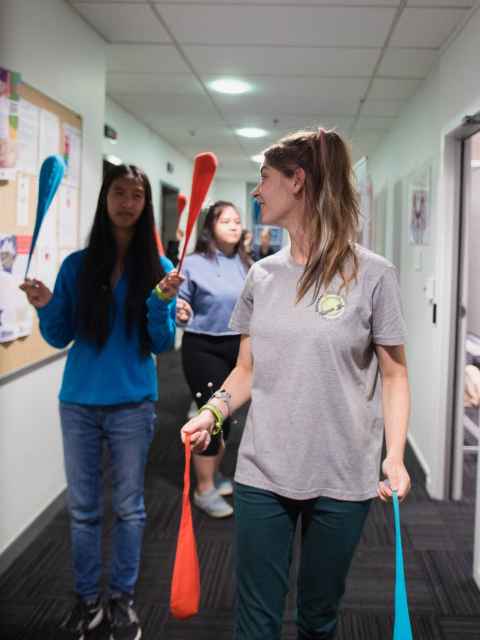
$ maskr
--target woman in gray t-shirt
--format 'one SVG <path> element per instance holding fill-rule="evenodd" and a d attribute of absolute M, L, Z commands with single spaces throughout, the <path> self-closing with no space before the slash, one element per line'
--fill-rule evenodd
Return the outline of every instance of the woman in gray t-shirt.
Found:
<path fill-rule="evenodd" d="M 396 271 L 388 261 L 357 245 L 359 208 L 348 147 L 338 133 L 321 129 L 316 132 L 297 132 L 267 149 L 259 183 L 253 194 L 261 204 L 262 223 L 283 226 L 290 232 L 291 246 L 253 265 L 229 326 L 242 335 L 238 363 L 219 391 L 182 430 L 183 436 L 189 432 L 194 452 L 206 448 L 212 433 L 230 413 L 252 398 L 239 454 L 235 480 L 237 609 L 235 640 L 279 640 L 293 541 L 298 518 L 302 524 L 302 545 L 298 584 L 298 638 L 304 640 L 333 638 L 347 573 L 373 497 L 389 501 L 394 489 L 402 501 L 410 490 L 410 479 L 403 462 L 409 411 L 409 390 L 404 348 L 405 336 Z M 387 455 L 382 464 L 385 481 L 379 481 L 380 455 L 385 431 Z"/>

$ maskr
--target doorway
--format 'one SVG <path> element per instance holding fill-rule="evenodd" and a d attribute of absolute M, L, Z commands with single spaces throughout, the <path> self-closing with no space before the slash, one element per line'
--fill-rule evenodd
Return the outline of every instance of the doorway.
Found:
<path fill-rule="evenodd" d="M 160 233 L 162 242 L 166 255 L 172 262 L 176 266 L 178 262 L 179 241 L 177 237 L 178 219 L 178 211 L 177 198 L 179 193 L 178 189 L 165 183 L 161 183 L 161 204 L 160 208 L 161 214 L 161 226 Z"/>
<path fill-rule="evenodd" d="M 461 500 L 475 504 L 474 566 L 473 574 L 480 587 L 480 476 L 478 472 L 480 449 L 480 292 L 478 284 L 480 277 L 480 131 L 461 139 L 460 169 L 460 221 L 458 249 L 458 270 L 454 392 L 453 437 L 451 493 L 454 500 Z"/>

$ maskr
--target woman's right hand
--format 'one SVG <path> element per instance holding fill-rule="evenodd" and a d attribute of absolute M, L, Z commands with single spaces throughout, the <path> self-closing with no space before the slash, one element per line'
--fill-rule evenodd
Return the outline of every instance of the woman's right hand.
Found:
<path fill-rule="evenodd" d="M 53 294 L 41 281 L 28 278 L 18 287 L 25 292 L 29 303 L 38 309 L 39 309 L 47 305 L 50 301 Z"/>
<path fill-rule="evenodd" d="M 162 280 L 158 284 L 158 286 L 166 297 L 173 299 L 176 296 L 181 285 L 185 278 L 176 271 L 178 270 L 172 270 L 166 274 Z"/>
<path fill-rule="evenodd" d="M 184 444 L 187 433 L 190 437 L 191 448 L 193 453 L 201 453 L 207 448 L 211 440 L 211 431 L 213 430 L 215 423 L 215 418 L 211 412 L 207 410 L 205 410 L 187 422 L 181 429 L 181 439 Z"/>

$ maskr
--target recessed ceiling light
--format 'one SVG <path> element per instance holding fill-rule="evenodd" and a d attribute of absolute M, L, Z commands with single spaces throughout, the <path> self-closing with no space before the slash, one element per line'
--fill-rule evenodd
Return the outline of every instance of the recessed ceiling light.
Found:
<path fill-rule="evenodd" d="M 256 163 L 262 164 L 264 160 L 264 155 L 265 154 L 261 153 L 259 154 L 258 154 L 251 156 L 251 160 Z"/>
<path fill-rule="evenodd" d="M 267 135 L 267 131 L 259 128 L 251 127 L 243 128 L 235 130 L 237 134 L 243 137 L 252 138 L 258 138 L 263 137 Z"/>
<path fill-rule="evenodd" d="M 245 81 L 239 80 L 232 78 L 220 78 L 209 83 L 210 88 L 218 92 L 228 94 L 240 94 L 245 93 L 251 90 L 251 85 Z"/>

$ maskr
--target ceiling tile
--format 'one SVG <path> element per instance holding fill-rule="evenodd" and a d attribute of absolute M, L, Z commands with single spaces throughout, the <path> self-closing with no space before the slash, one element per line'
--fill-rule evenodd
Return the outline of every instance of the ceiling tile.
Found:
<path fill-rule="evenodd" d="M 75 2 L 73 6 L 86 20 L 91 25 L 109 42 L 169 42 L 170 38 L 153 11 L 148 5 L 120 3 L 114 4 L 94 4 L 87 2 Z"/>
<path fill-rule="evenodd" d="M 465 8 L 469 9 L 475 4 L 474 0 L 408 0 L 407 6 L 412 7 L 450 7 Z"/>
<path fill-rule="evenodd" d="M 246 97 L 255 96 L 269 96 L 274 99 L 279 96 L 292 97 L 297 97 L 299 102 L 308 97 L 315 97 L 327 95 L 335 99 L 341 99 L 358 100 L 364 95 L 368 87 L 369 78 L 329 78 L 286 76 L 277 77 L 267 76 L 245 76 L 242 78 L 253 86 L 252 92 L 241 96 L 228 96 L 213 92 L 214 99 L 220 102 L 225 98 L 229 103 L 235 101 L 241 104 Z M 206 76 L 201 79 L 207 84 L 217 77 Z"/>
<path fill-rule="evenodd" d="M 368 144 L 376 144 L 382 139 L 385 134 L 385 131 L 377 131 L 373 130 L 363 131 L 358 131 L 356 130 L 353 135 L 351 139 L 353 144 L 357 143 Z"/>
<path fill-rule="evenodd" d="M 205 151 L 206 148 L 214 153 L 217 157 L 219 164 L 219 169 L 224 169 L 237 171 L 246 169 L 250 171 L 252 176 L 258 176 L 258 164 L 253 163 L 247 154 L 244 152 L 239 144 L 227 146 L 214 144 L 210 144 L 207 148 L 203 145 L 189 144 L 191 145 L 179 145 L 179 147 L 188 157 L 193 157 L 200 152 Z"/>
<path fill-rule="evenodd" d="M 107 90 L 111 93 L 161 95 L 165 94 L 188 95 L 204 95 L 204 88 L 192 74 L 164 74 L 142 73 L 125 73 L 109 72 L 107 75 Z"/>
<path fill-rule="evenodd" d="M 416 79 L 398 78 L 394 79 L 390 78 L 376 78 L 373 83 L 368 95 L 368 99 L 377 100 L 405 100 L 409 98 L 414 94 L 422 80 Z"/>
<path fill-rule="evenodd" d="M 355 115 L 359 102 L 348 98 L 340 99 L 326 93 L 319 96 L 308 96 L 299 98 L 298 96 L 284 96 L 277 100 L 272 100 L 272 96 L 243 96 L 241 103 L 230 96 L 215 96 L 215 101 L 220 107 L 226 118 L 230 118 L 246 112 L 255 112 L 260 115 L 267 115 L 273 118 L 281 118 L 283 114 L 289 115 L 294 114 L 298 116 L 311 116 L 317 113 L 332 116 L 344 116 Z"/>
<path fill-rule="evenodd" d="M 209 99 L 201 95 L 197 96 L 193 101 L 191 96 L 166 94 L 155 99 L 149 94 L 127 94 L 117 92 L 108 94 L 129 112 L 138 115 L 143 122 L 147 119 L 149 123 L 153 122 L 157 123 L 161 120 L 174 126 L 181 126 L 185 123 L 186 128 L 192 128 L 196 122 L 211 122 L 218 125 L 222 122 Z"/>
<path fill-rule="evenodd" d="M 122 72 L 144 72 L 167 73 L 189 73 L 190 69 L 180 55 L 177 50 L 173 45 L 165 44 L 113 44 L 107 46 L 106 50 L 107 54 L 107 68 L 109 71 Z"/>
<path fill-rule="evenodd" d="M 362 110 L 362 115 L 373 116 L 379 116 L 392 117 L 397 116 L 405 105 L 405 101 L 401 100 L 374 100 L 368 99 L 364 104 Z"/>
<path fill-rule="evenodd" d="M 249 158 L 291 131 L 320 126 L 337 129 L 348 136 L 353 130 L 353 158 L 371 153 L 394 123 L 396 117 L 435 63 L 438 50 L 472 4 L 471 0 L 409 0 L 382 61 L 358 120 L 356 115 L 379 57 L 400 0 L 231 0 L 159 0 L 156 7 L 180 44 L 187 62 L 171 41 L 147 0 L 84 0 L 71 3 L 97 31 L 113 44 L 107 46 L 107 90 L 112 99 L 189 157 L 207 149 L 213 150 L 218 156 L 220 164 L 217 176 L 241 179 L 257 177 L 259 167 Z M 252 83 L 254 92 L 242 96 L 206 95 L 202 83 L 223 75 L 238 76 Z M 265 138 L 255 140 L 238 137 L 234 131 L 243 126 L 260 126 L 269 132 Z M 192 74 L 188 61 L 201 79 Z"/>
<path fill-rule="evenodd" d="M 187 129 L 180 127 L 161 126 L 161 130 L 171 139 L 174 139 L 178 145 L 195 147 L 199 145 L 204 147 L 212 145 L 213 140 L 216 145 L 227 147 L 233 147 L 238 153 L 239 147 L 238 141 L 233 131 L 223 126 L 215 126 L 206 124 Z"/>
<path fill-rule="evenodd" d="M 458 24 L 462 22 L 468 14 L 468 10 L 456 9 L 433 9 L 407 8 L 403 13 L 399 21 L 389 44 L 393 47 L 432 48 L 440 48 Z"/>
<path fill-rule="evenodd" d="M 187 132 L 203 129 L 204 127 L 221 128 L 225 126 L 224 121 L 220 118 L 216 112 L 206 113 L 197 113 L 194 115 L 186 113 L 180 114 L 176 114 L 160 109 L 146 112 L 144 119 L 146 118 L 149 124 L 156 127 L 171 128 L 182 128 Z"/>
<path fill-rule="evenodd" d="M 355 131 L 362 130 L 386 130 L 392 127 L 397 117 L 373 116 L 361 116 L 357 122 L 355 129 Z"/>
<path fill-rule="evenodd" d="M 370 76 L 379 57 L 381 49 L 364 49 L 325 47 L 288 47 L 274 46 L 270 47 L 250 46 L 245 47 L 233 46 L 187 46 L 182 47 L 194 67 L 201 74 L 234 75 L 242 75 L 261 74 L 276 75 L 291 74 L 324 76 Z"/>
<path fill-rule="evenodd" d="M 400 0 L 341 0 L 338 4 L 349 6 L 364 6 L 368 5 L 375 6 L 384 6 L 395 7 L 399 5 Z M 256 5 L 260 4 L 267 5 L 286 5 L 295 6 L 299 4 L 297 0 L 242 0 L 242 4 L 249 5 L 247 4 Z M 161 0 L 155 4 L 163 5 L 176 4 L 180 5 L 185 4 L 209 4 L 209 0 Z M 301 0 L 302 6 L 331 6 L 335 4 L 335 0 Z M 238 4 L 240 0 L 220 0 L 224 5 L 233 4 Z M 120 0 L 127 2 L 129 0 Z"/>
<path fill-rule="evenodd" d="M 187 12 L 182 5 L 156 5 L 178 41 L 183 44 L 264 45 L 290 45 L 307 46 L 312 45 L 362 47 L 366 46 L 377 47 L 382 46 L 387 35 L 395 13 L 395 8 L 375 7 L 341 7 L 275 6 L 274 14 L 269 6 L 221 5 L 190 5 Z"/>
<path fill-rule="evenodd" d="M 433 49 L 408 49 L 388 48 L 381 63 L 378 71 L 378 75 L 383 76 L 403 77 L 414 78 L 423 78 L 427 76 L 433 64 L 437 57 L 437 51 Z"/>
<path fill-rule="evenodd" d="M 325 128 L 337 128 L 340 130 L 347 130 L 354 122 L 354 117 L 322 116 L 321 114 L 300 116 L 296 115 L 284 115 L 274 123 L 272 117 L 247 112 L 234 117 L 228 117 L 226 121 L 235 129 L 250 126 L 262 128 L 270 132 L 275 140 L 289 132 L 298 130 L 315 128 L 321 126 Z M 256 142 L 261 144 L 261 140 Z"/>
<path fill-rule="evenodd" d="M 148 4 L 148 0 L 87 0 L 83 2 L 77 2 L 74 0 L 70 3 L 74 5 L 79 4 L 136 4 Z"/>

